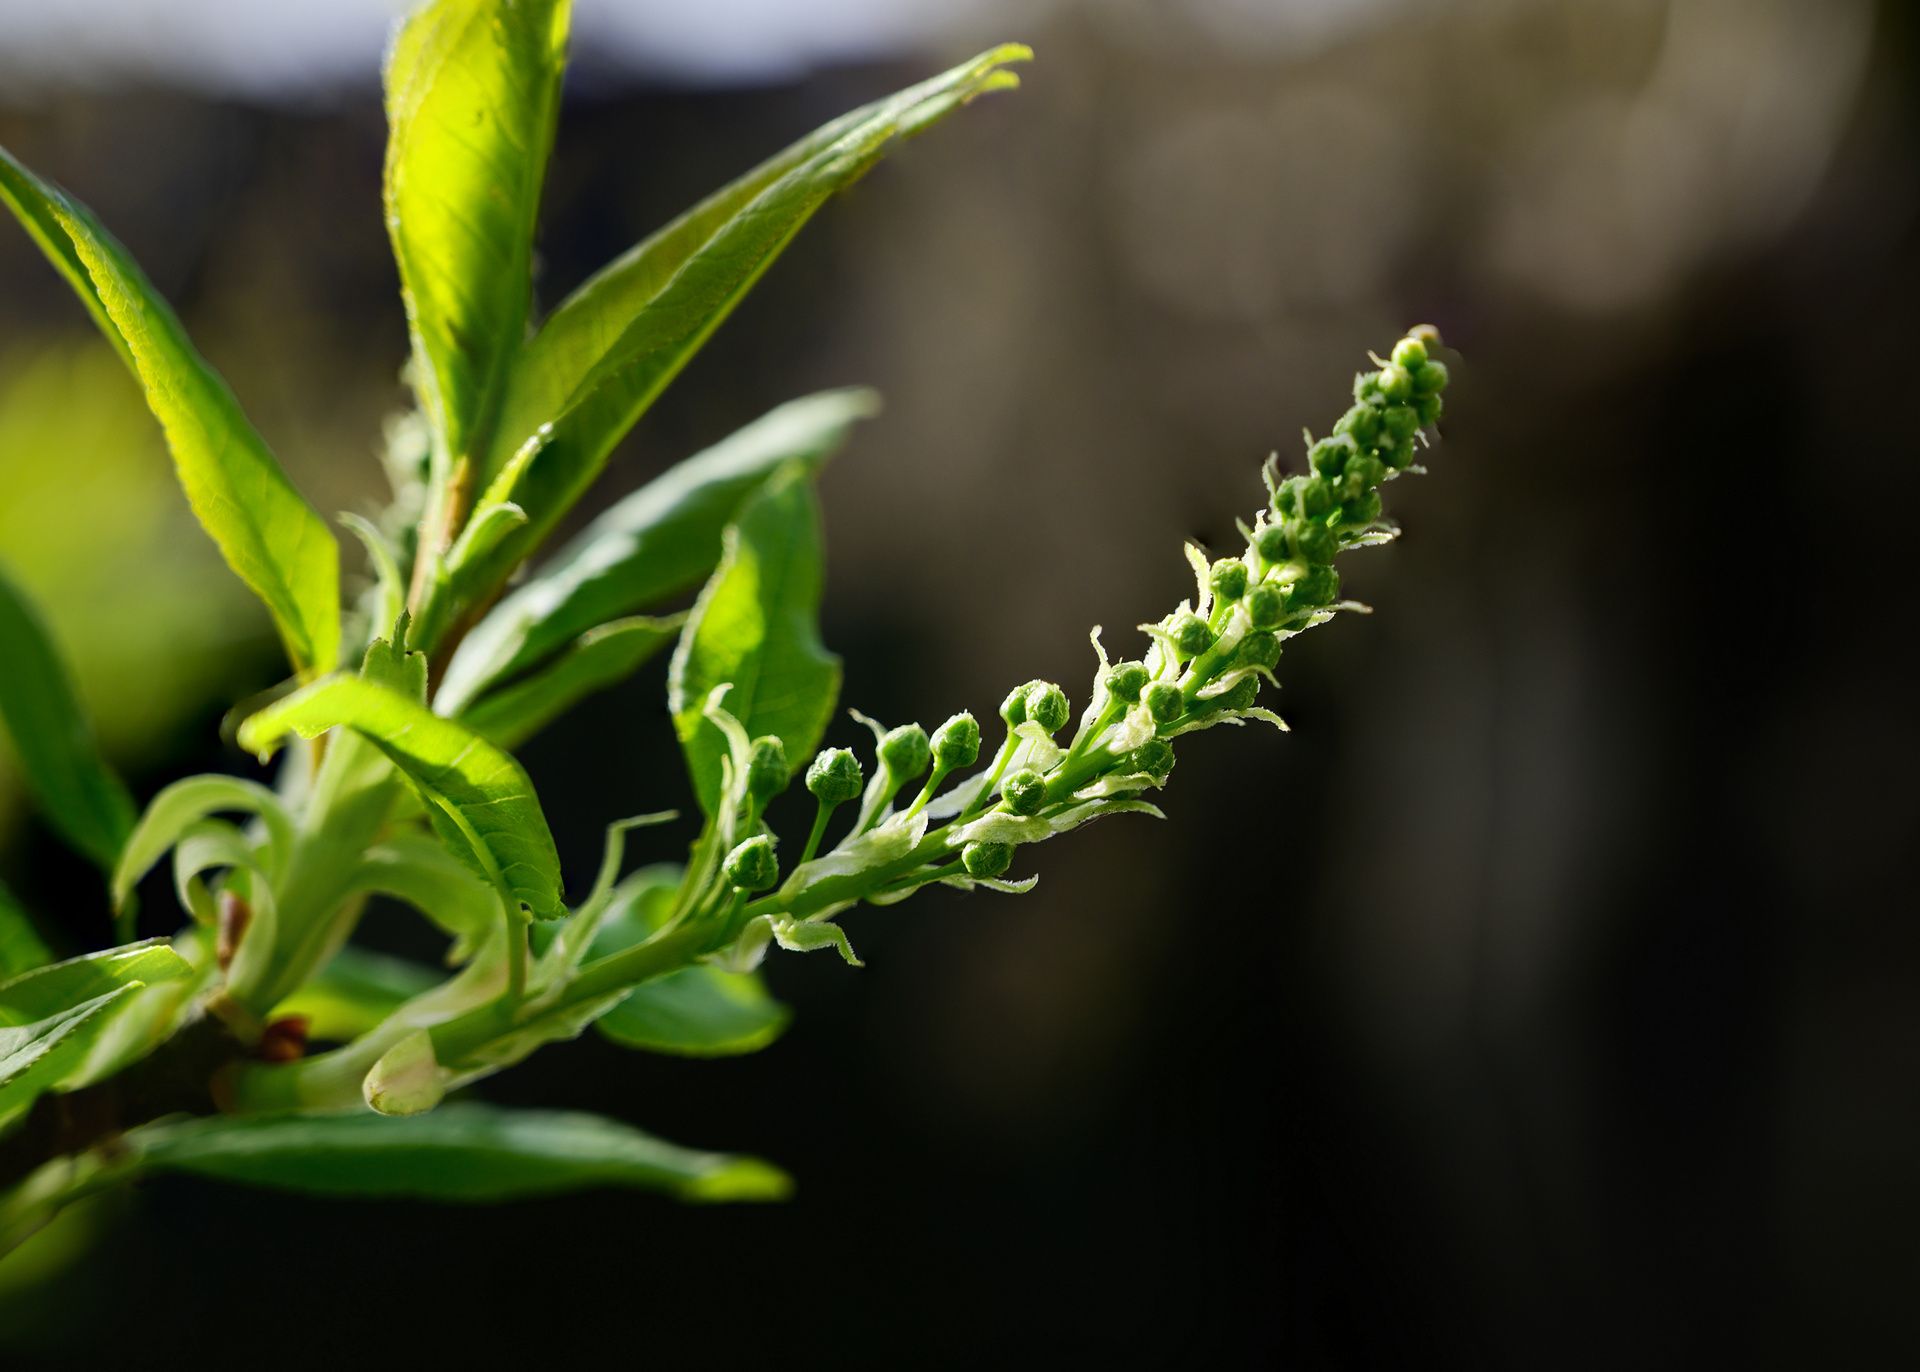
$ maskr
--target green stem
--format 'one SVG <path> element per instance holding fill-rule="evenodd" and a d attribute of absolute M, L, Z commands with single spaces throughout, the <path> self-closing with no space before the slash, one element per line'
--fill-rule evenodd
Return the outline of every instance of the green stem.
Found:
<path fill-rule="evenodd" d="M 820 800 L 817 804 L 816 815 L 812 827 L 796 866 L 803 865 L 815 857 L 835 807 Z"/>

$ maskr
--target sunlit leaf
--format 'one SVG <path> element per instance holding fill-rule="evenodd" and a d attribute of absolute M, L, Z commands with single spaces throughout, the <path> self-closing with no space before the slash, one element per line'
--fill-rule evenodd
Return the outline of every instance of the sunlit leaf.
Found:
<path fill-rule="evenodd" d="M 324 1195 L 402 1197 L 448 1202 L 494 1202 L 603 1186 L 660 1191 L 693 1201 L 782 1200 L 792 1187 L 784 1172 L 754 1158 L 682 1149 L 611 1119 L 582 1113 L 504 1109 L 456 1102 L 415 1118 L 390 1118 L 372 1114 L 214 1119 L 148 1127 L 128 1137 L 148 1171 L 182 1173 Z"/>
<path fill-rule="evenodd" d="M 1030 56 L 1024 47 L 1010 44 L 835 122 L 711 197 L 603 269 L 557 308 L 512 365 L 486 471 L 493 480 L 481 504 L 511 501 L 527 512 L 528 525 L 511 534 L 472 579 L 477 585 L 496 585 L 552 528 L 597 476 L 613 448 L 825 201 L 860 178 L 898 139 L 925 128 L 981 93 L 1018 84 L 1006 65 Z"/>
<path fill-rule="evenodd" d="M 719 791 L 721 758 L 728 753 L 727 739 L 703 711 L 709 694 L 718 685 L 730 686 L 724 706 L 752 738 L 770 734 L 782 738 L 788 758 L 805 758 L 816 748 L 832 714 L 840 683 L 840 662 L 821 643 L 817 623 L 823 580 L 822 534 L 810 473 L 797 465 L 777 473 L 744 507 L 737 522 L 727 530 L 722 561 L 703 590 L 676 649 L 670 672 L 669 701 L 698 798 L 710 814 Z"/>
<path fill-rule="evenodd" d="M 0 193 L 55 267 L 63 274 L 136 375 L 166 435 L 179 477 L 193 510 L 238 576 L 267 604 L 296 668 L 305 674 L 330 670 L 337 660 L 339 635 L 338 545 L 323 521 L 296 491 L 226 385 L 193 348 L 177 318 L 127 254 L 82 205 L 27 170 L 0 148 Z"/>
<path fill-rule="evenodd" d="M 11 1119 L 31 1106 L 41 1093 L 54 1088 L 85 1061 L 88 1050 L 111 1009 L 133 994 L 140 983 L 126 984 L 40 1020 L 20 1026 L 0 1027 L 0 1124 Z"/>
<path fill-rule="evenodd" d="M 155 939 L 85 955 L 25 972 L 0 983 L 0 1025 L 20 1026 L 48 1018 L 130 984 L 151 984 L 189 975 L 193 967 L 164 939 Z"/>
<path fill-rule="evenodd" d="M 815 467 L 843 443 L 852 424 L 878 411 L 876 394 L 861 388 L 819 393 L 783 404 L 713 447 L 680 462 L 600 515 L 531 579 L 508 595 L 463 641 L 448 665 L 436 702 L 442 713 L 459 715 L 490 686 L 537 666 L 593 628 L 656 606 L 667 597 L 696 586 L 710 574 L 721 552 L 721 534 L 747 497 L 781 466 L 794 460 Z"/>
<path fill-rule="evenodd" d="M 251 716 L 238 731 L 241 745 L 265 758 L 292 732 L 311 739 L 337 726 L 353 730 L 382 751 L 418 790 L 439 833 L 510 901 L 518 903 L 540 919 L 565 915 L 557 852 L 531 783 L 511 757 L 464 726 L 437 716 L 413 700 L 362 677 L 336 676 L 311 685 Z"/>
<path fill-rule="evenodd" d="M 534 674 L 490 693 L 460 716 L 465 724 L 503 748 L 513 749 L 587 695 L 622 681 L 671 643 L 684 622 L 682 617 L 656 618 L 639 616 L 617 620 L 588 631 Z"/>
<path fill-rule="evenodd" d="M 476 460 L 508 361 L 524 336 L 531 297 L 530 272 L 533 232 L 554 125 L 564 63 L 569 10 L 566 0 L 432 0 L 409 17 L 396 34 L 386 66 L 386 104 L 390 129 L 384 184 L 388 228 L 398 266 L 414 350 L 414 381 L 434 433 L 439 469 L 470 456 Z"/>
<path fill-rule="evenodd" d="M 211 774 L 186 778 L 163 789 L 148 806 L 123 848 L 112 875 L 111 892 L 115 908 L 124 907 L 135 886 L 157 862 L 197 824 L 215 813 L 239 812 L 260 817 L 270 837 L 270 848 L 282 860 L 293 844 L 293 824 L 281 801 L 271 790 L 247 779 Z"/>

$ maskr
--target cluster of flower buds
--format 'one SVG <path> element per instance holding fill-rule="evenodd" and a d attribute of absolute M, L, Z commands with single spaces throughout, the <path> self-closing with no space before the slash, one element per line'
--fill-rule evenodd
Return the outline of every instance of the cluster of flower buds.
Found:
<path fill-rule="evenodd" d="M 1340 601 L 1335 559 L 1342 551 L 1387 542 L 1397 532 L 1381 521 L 1381 485 L 1414 467 L 1415 451 L 1441 413 L 1448 369 L 1432 355 L 1439 336 L 1426 326 L 1412 330 L 1374 370 L 1356 376 L 1352 404 L 1325 439 L 1308 439 L 1305 471 L 1281 479 L 1276 457 L 1264 469 L 1270 501 L 1244 533 L 1242 554 L 1212 561 L 1189 545 L 1197 592 L 1162 620 L 1141 626 L 1150 643 L 1142 658 L 1111 663 L 1093 631 L 1099 669 L 1076 731 L 1061 742 L 1073 713 L 1067 694 L 1055 682 L 1031 681 L 1008 693 L 999 710 L 1005 738 L 983 770 L 946 787 L 980 758 L 981 730 L 972 714 L 955 714 L 930 735 L 916 723 L 889 729 L 856 714 L 875 734 L 875 765 L 870 781 L 852 750 L 819 752 L 806 771 L 806 785 L 817 801 L 816 821 L 798 860 L 781 883 L 770 840 L 758 831 L 732 848 L 723 867 L 742 921 L 737 953 L 749 961 L 775 940 L 787 948 L 834 947 L 854 959 L 832 916 L 858 901 L 888 904 L 933 881 L 1019 892 L 1033 883 L 1004 881 L 1019 848 L 1116 811 L 1160 814 L 1141 794 L 1164 785 L 1174 765 L 1173 741 L 1188 732 L 1255 719 L 1286 726 L 1255 702 L 1262 682 L 1271 682 L 1284 640 L 1353 606 Z M 745 751 L 747 805 L 756 821 L 763 788 L 775 794 L 787 781 L 784 755 L 762 755 L 764 738 Z M 857 818 L 833 849 L 820 853 L 832 815 L 859 797 Z"/>

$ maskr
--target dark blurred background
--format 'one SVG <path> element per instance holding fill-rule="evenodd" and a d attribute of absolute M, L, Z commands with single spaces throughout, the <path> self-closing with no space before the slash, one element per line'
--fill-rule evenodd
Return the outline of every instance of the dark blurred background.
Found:
<path fill-rule="evenodd" d="M 479 1211 L 325 1202 L 169 1180 L 87 1212 L 0 1270 L 0 1345 L 19 1366 L 203 1357 L 266 1364 L 609 1356 L 663 1366 L 1898 1367 L 1920 1363 L 1920 987 L 1911 576 L 1920 273 L 1916 19 L 1911 6 L 1838 0 L 1056 0 L 579 3 L 578 55 L 543 216 L 546 302 L 686 203 L 832 115 L 1006 36 L 1040 50 L 1025 85 L 915 142 L 819 218 L 620 451 L 600 503 L 790 395 L 871 381 L 889 404 L 824 479 L 831 553 L 825 636 L 847 659 L 846 701 L 890 721 L 992 709 L 1009 684 L 1041 674 L 1084 692 L 1093 622 L 1118 651 L 1190 586 L 1181 538 L 1225 546 L 1260 499 L 1258 460 L 1330 425 L 1366 352 L 1431 319 L 1461 354 L 1432 476 L 1391 488 L 1407 537 L 1351 566 L 1348 587 L 1380 610 L 1299 640 L 1281 667 L 1291 735 L 1221 729 L 1185 745 L 1163 824 L 1117 819 L 1035 852 L 1042 885 L 1020 901 L 942 891 L 848 920 L 869 968 L 776 954 L 769 973 L 798 1023 L 759 1057 L 698 1064 L 624 1054 L 590 1037 L 485 1085 L 492 1099 L 599 1109 L 686 1142 L 765 1153 L 800 1177 L 790 1206 L 703 1211 L 618 1193 Z M 0 142 L 89 201 L 141 258 L 320 509 L 370 509 L 406 338 L 376 201 L 383 130 L 373 72 L 393 4 L 0 0 Z M 143 796 L 186 771 L 247 766 L 217 735 L 226 707 L 276 677 L 265 621 L 192 525 L 135 388 L 24 236 L 0 225 L 0 555 L 46 602 L 114 754 Z M 590 871 L 605 820 L 682 799 L 657 668 L 527 748 L 572 874 Z M 0 872 L 76 951 L 108 938 L 98 881 L 59 851 L 0 770 Z"/>

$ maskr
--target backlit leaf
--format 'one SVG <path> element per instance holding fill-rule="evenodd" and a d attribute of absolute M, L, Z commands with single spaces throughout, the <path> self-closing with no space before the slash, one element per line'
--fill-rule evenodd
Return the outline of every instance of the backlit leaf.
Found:
<path fill-rule="evenodd" d="M 822 533 L 811 475 L 798 465 L 783 469 L 749 500 L 726 534 L 723 558 L 703 591 L 682 634 L 670 669 L 669 701 L 697 795 L 704 809 L 712 814 L 720 786 L 720 759 L 729 753 L 727 738 L 704 712 L 708 695 L 719 685 L 730 686 L 724 706 L 752 738 L 772 734 L 783 741 L 788 759 L 805 759 L 816 749 L 832 713 L 840 684 L 840 661 L 822 646 L 817 624 L 823 579 Z"/>
<path fill-rule="evenodd" d="M 920 131 L 982 93 L 1018 84 L 1006 65 L 1031 56 L 1026 48 L 1007 44 L 944 74 L 837 120 L 714 195 L 606 267 L 561 304 L 512 365 L 485 473 L 491 481 L 481 504 L 514 502 L 529 516 L 469 578 L 474 585 L 495 585 L 540 542 L 597 476 L 614 446 L 718 327 L 823 203 L 861 177 L 900 138 Z"/>
<path fill-rule="evenodd" d="M 792 460 L 814 468 L 841 445 L 854 422 L 878 412 L 878 396 L 861 388 L 819 393 L 783 404 L 713 447 L 680 462 L 600 515 L 531 579 L 508 595 L 463 641 L 450 662 L 436 700 L 441 713 L 459 715 L 491 685 L 533 668 L 594 627 L 654 607 L 667 597 L 700 584 L 719 560 L 722 532 L 746 498 L 776 470 Z"/>
<path fill-rule="evenodd" d="M 564 0 L 435 0 L 417 10 L 397 32 L 385 70 L 390 133 L 384 183 L 388 227 L 399 271 L 414 350 L 415 384 L 435 435 L 440 467 L 470 455 L 487 426 L 508 361 L 524 336 L 531 296 L 530 271 L 533 230 L 553 131 L 565 57 L 569 6 Z"/>
<path fill-rule="evenodd" d="M 235 573 L 266 603 L 296 668 L 306 675 L 331 670 L 337 659 L 340 629 L 337 543 L 323 521 L 294 488 L 226 385 L 192 346 L 177 318 L 123 249 L 78 202 L 36 177 L 0 148 L 0 194 L 57 269 L 63 274 L 137 377 L 163 429 L 189 503 Z"/>
<path fill-rule="evenodd" d="M 0 983 L 0 1024 L 18 1026 L 45 1019 L 131 984 L 151 984 L 189 975 L 194 969 L 165 939 L 155 939 L 85 955 L 26 972 Z"/>
<path fill-rule="evenodd" d="M 565 915 L 557 852 L 530 780 L 510 756 L 464 726 L 433 714 L 426 707 L 364 677 L 336 676 L 310 685 L 248 718 L 238 731 L 241 745 L 265 758 L 292 732 L 311 739 L 335 727 L 349 728 L 374 744 L 413 784 L 426 804 L 437 831 L 509 900 L 525 907 L 538 919 Z"/>

